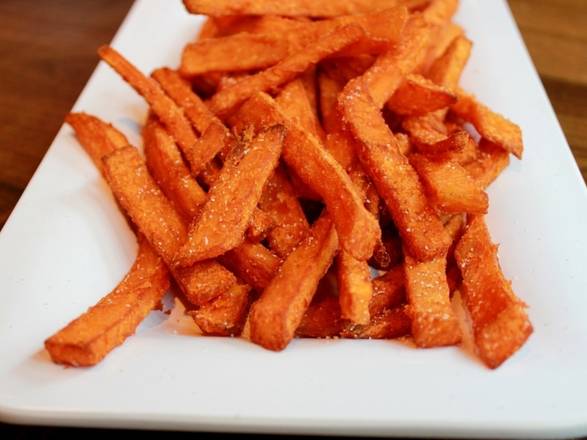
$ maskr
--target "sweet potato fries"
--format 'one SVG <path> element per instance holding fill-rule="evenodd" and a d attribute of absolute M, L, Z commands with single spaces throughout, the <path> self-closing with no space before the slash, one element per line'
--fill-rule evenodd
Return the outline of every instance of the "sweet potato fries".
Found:
<path fill-rule="evenodd" d="M 473 47 L 462 28 L 451 22 L 458 0 L 183 0 L 189 13 L 209 15 L 196 41 L 186 42 L 179 67 L 158 67 L 148 77 L 111 46 L 102 46 L 97 53 L 148 103 L 149 113 L 142 131 L 144 152 L 130 145 L 124 135 L 106 122 L 79 112 L 65 118 L 107 182 L 137 237 L 140 249 L 135 264 L 114 291 L 45 342 L 54 362 L 79 366 L 93 365 L 134 331 L 170 287 L 204 335 L 237 336 L 244 334 L 254 343 L 271 350 L 283 350 L 295 337 L 371 339 L 410 337 L 419 348 L 459 345 L 465 326 L 454 309 L 462 303 L 470 317 L 475 343 L 481 360 L 491 369 L 499 366 L 523 345 L 533 330 L 524 306 L 503 274 L 483 216 L 490 210 L 486 189 L 508 165 L 510 153 L 520 160 L 524 149 L 520 128 L 460 88 L 459 81 Z"/>

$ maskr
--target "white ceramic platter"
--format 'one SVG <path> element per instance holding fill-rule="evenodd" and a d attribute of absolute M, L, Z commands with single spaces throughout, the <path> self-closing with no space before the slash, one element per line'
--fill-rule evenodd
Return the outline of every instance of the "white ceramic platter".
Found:
<path fill-rule="evenodd" d="M 154 312 L 134 336 L 93 369 L 72 369 L 53 365 L 43 350 L 44 339 L 99 299 L 115 285 L 131 265 L 137 245 L 106 186 L 66 126 L 61 129 L 0 236 L 0 419 L 8 422 L 60 425 L 221 431 L 416 436 L 510 437 L 555 437 L 587 435 L 587 191 L 551 107 L 504 1 L 463 0 L 457 18 L 476 45 L 464 78 L 464 87 L 523 127 L 526 149 L 523 161 L 515 161 L 491 188 L 488 221 L 493 238 L 501 244 L 499 253 L 505 273 L 513 282 L 514 291 L 530 305 L 529 312 L 536 331 L 521 351 L 494 372 L 459 348 L 417 350 L 393 341 L 296 340 L 282 353 L 271 353 L 243 340 L 199 337 L 179 319 Z M 186 14 L 180 1 L 138 0 L 112 44 L 146 72 L 159 65 L 177 66 L 182 45 L 195 36 L 202 19 Z M 146 114 L 146 104 L 105 65 L 99 66 L 74 107 L 110 120 L 136 143 L 139 127 Z"/>

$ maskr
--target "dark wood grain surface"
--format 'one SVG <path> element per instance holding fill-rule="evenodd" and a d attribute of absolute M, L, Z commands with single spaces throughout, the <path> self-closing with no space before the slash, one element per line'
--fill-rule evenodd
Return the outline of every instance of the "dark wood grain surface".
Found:
<path fill-rule="evenodd" d="M 132 0 L 1 0 L 0 5 L 0 228 L 6 220 L 62 123 L 64 116 L 71 107 L 97 63 L 96 49 L 99 45 L 110 41 L 132 3 Z M 587 179 L 587 0 L 509 0 L 512 10 L 585 179 Z M 68 432 L 77 438 L 81 434 L 78 430 L 57 432 L 35 428 L 22 428 L 0 425 L 0 432 L 9 433 L 11 438 L 29 438 L 42 433 L 43 437 L 61 437 Z"/>

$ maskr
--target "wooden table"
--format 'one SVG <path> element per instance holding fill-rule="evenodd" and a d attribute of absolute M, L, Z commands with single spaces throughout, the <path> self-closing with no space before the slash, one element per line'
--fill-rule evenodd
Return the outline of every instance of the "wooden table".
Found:
<path fill-rule="evenodd" d="M 78 95 L 97 63 L 96 48 L 111 39 L 133 0 L 39 0 L 35 2 L 16 0 L 1 0 L 0 5 L 0 139 L 0 227 L 3 225 Z M 587 0 L 508 0 L 515 17 L 585 179 L 587 180 Z M 15 434 L 14 428 L 3 427 Z"/>

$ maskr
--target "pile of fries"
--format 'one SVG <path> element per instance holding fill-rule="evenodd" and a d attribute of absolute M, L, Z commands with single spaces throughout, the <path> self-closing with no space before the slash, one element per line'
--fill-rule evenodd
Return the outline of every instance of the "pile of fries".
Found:
<path fill-rule="evenodd" d="M 521 159 L 523 147 L 520 127 L 483 105 L 457 85 L 472 48 L 462 29 L 451 21 L 459 0 L 184 0 L 188 12 L 209 15 L 196 40 L 185 45 L 179 69 L 159 68 L 146 77 L 112 47 L 100 47 L 99 56 L 145 99 L 151 110 L 143 129 L 144 154 L 129 144 L 123 134 L 107 123 L 81 112 L 66 117 L 80 142 L 104 176 L 140 243 L 136 262 L 122 282 L 100 302 L 45 342 L 54 362 L 79 366 L 94 365 L 133 332 L 144 317 L 159 305 L 173 278 L 174 293 L 204 335 L 241 336 L 270 350 L 283 350 L 294 337 L 391 339 L 410 336 L 417 347 L 456 346 L 470 326 L 478 354 L 487 367 L 496 368 L 521 347 L 533 330 L 523 304 L 503 275 L 483 215 L 489 210 L 486 189 L 508 165 L 510 153 Z M 451 298 L 458 291 L 470 319 L 462 323 Z"/>

